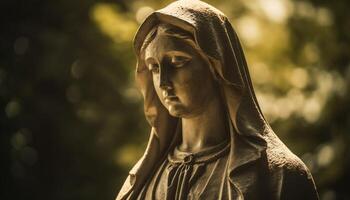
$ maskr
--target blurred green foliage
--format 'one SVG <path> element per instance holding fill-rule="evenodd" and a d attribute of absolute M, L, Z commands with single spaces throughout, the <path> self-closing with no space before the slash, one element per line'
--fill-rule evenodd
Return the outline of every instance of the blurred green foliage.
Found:
<path fill-rule="evenodd" d="M 100 1 L 95 0 L 77 1 L 62 0 L 54 1 L 26 0 L 1 1 L 0 64 L 0 109 L 1 186 L 0 199 L 8 200 L 23 199 L 33 200 L 48 199 L 54 200 L 83 199 L 114 199 L 130 168 L 141 155 L 146 145 L 149 129 L 143 114 L 142 99 L 134 84 L 134 74 L 135 58 L 132 47 L 132 38 L 138 26 L 150 11 L 163 7 L 171 1 L 139 0 Z M 293 152 L 300 156 L 312 171 L 322 200 L 350 199 L 347 186 L 350 182 L 349 132 L 350 128 L 350 27 L 349 1 L 344 0 L 335 1 L 317 0 L 237 0 L 231 1 L 211 0 L 210 3 L 227 14 L 242 40 L 259 101 L 263 110 L 275 131 Z"/>

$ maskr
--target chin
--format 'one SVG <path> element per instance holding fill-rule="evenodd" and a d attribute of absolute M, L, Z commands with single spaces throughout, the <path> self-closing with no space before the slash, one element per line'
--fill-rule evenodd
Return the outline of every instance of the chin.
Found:
<path fill-rule="evenodd" d="M 172 105 L 168 107 L 169 114 L 174 117 L 178 117 L 181 118 L 186 117 L 188 113 L 185 111 L 187 110 L 182 107 L 184 106 L 176 105 Z"/>

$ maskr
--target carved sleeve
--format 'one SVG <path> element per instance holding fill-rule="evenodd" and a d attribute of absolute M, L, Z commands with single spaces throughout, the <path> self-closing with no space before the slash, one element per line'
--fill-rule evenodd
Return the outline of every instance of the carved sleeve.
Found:
<path fill-rule="evenodd" d="M 284 171 L 284 173 L 281 190 L 281 200 L 296 200 L 294 199 L 303 200 L 318 200 L 319 198 L 316 189 L 314 181 L 311 174 L 308 170 L 309 169 L 289 169 Z"/>

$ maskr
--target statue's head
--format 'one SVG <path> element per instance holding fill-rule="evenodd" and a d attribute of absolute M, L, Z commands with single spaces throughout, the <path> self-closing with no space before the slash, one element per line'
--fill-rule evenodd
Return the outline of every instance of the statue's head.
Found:
<path fill-rule="evenodd" d="M 137 56 L 136 75 L 136 80 L 144 99 L 144 109 L 147 121 L 154 129 L 156 136 L 163 139 L 173 137 L 175 127 L 180 127 L 179 118 L 188 118 L 207 110 L 207 105 L 214 101 L 222 101 L 223 109 L 227 115 L 228 123 L 232 129 L 240 135 L 254 138 L 261 143 L 262 149 L 266 145 L 261 136 L 268 126 L 257 102 L 242 48 L 237 35 L 227 17 L 217 9 L 201 1 L 191 0 L 175 1 L 164 8 L 156 11 L 148 16 L 138 29 L 134 39 L 134 48 Z"/>
<path fill-rule="evenodd" d="M 208 58 L 198 46 L 195 42 L 192 34 L 173 25 L 162 23 L 155 26 L 147 35 L 141 48 L 141 57 L 151 74 L 154 88 L 159 99 L 163 105 L 169 112 L 174 117 L 190 118 L 202 113 L 212 101 L 220 96 L 216 81 L 214 79 L 213 69 Z"/>

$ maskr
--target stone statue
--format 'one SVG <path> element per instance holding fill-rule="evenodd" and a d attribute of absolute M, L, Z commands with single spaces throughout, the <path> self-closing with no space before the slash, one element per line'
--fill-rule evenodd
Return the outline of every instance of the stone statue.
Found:
<path fill-rule="evenodd" d="M 275 134 L 264 117 L 257 102 L 242 48 L 236 33 L 225 15 L 214 7 L 198 0 L 180 0 L 172 3 L 166 7 L 151 14 L 140 27 L 135 37 L 134 45 L 138 60 L 136 71 L 136 79 L 144 98 L 144 108 L 147 120 L 152 127 L 148 145 L 143 156 L 132 169 L 116 199 L 176 200 L 197 199 L 213 200 L 224 199 L 237 200 L 248 199 L 275 200 L 279 199 L 304 200 L 316 200 L 318 196 L 312 176 L 305 164 L 286 147 Z"/>

